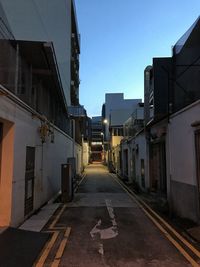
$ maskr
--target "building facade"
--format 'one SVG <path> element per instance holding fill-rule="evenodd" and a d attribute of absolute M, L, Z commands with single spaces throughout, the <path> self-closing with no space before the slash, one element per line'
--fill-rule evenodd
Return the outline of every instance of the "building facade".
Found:
<path fill-rule="evenodd" d="M 0 42 L 0 158 L 0 226 L 17 226 L 21 223 L 36 210 L 59 192 L 61 184 L 61 164 L 66 163 L 69 158 L 76 158 L 76 169 L 79 173 L 82 168 L 82 149 L 81 144 L 77 143 L 72 135 L 71 123 L 67 107 L 78 102 L 72 96 L 71 80 L 71 51 L 72 33 L 76 27 L 72 26 L 76 17 L 73 2 L 69 1 L 61 1 L 56 4 L 56 10 L 61 14 L 58 20 L 55 11 L 54 1 L 23 1 L 1 1 L 0 10 L 1 19 Z M 76 96 L 78 97 L 78 90 Z"/>
<path fill-rule="evenodd" d="M 199 74 L 200 52 L 200 19 L 199 17 L 183 36 L 178 40 L 173 49 L 173 55 L 172 59 L 174 64 L 173 74 L 173 85 L 172 90 L 173 94 L 172 103 L 172 113 L 170 117 L 168 129 L 169 135 L 168 139 L 170 153 L 168 157 L 169 159 L 168 166 L 169 170 L 170 192 L 170 201 L 172 212 L 182 217 L 198 222 L 200 221 L 200 211 L 199 194 L 200 190 L 199 183 L 199 150 L 199 105 L 200 93 L 199 89 L 200 79 Z"/>

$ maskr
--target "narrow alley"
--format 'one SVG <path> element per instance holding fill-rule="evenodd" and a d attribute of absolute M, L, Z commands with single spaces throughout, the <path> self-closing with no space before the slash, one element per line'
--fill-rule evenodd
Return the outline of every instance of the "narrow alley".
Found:
<path fill-rule="evenodd" d="M 44 232 L 55 231 L 48 245 L 41 255 L 35 267 L 44 266 L 92 267 L 109 266 L 115 267 L 154 266 L 182 266 L 191 266 L 180 253 L 159 230 L 145 214 L 139 206 L 136 199 L 135 201 L 117 181 L 116 176 L 108 172 L 106 167 L 100 164 L 91 164 L 86 169 L 86 174 L 81 183 L 75 196 L 73 201 L 63 206 L 54 216 L 44 230 Z M 199 266 L 197 264 L 192 266 Z"/>

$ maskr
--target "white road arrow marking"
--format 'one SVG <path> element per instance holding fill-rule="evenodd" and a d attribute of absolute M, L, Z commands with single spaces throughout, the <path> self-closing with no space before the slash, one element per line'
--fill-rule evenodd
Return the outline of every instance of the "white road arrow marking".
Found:
<path fill-rule="evenodd" d="M 114 213 L 114 209 L 113 209 L 111 200 L 107 199 L 105 200 L 107 209 L 111 220 L 112 226 L 108 228 L 104 229 L 100 229 L 101 223 L 102 225 L 102 220 L 100 219 L 90 232 L 92 239 L 95 239 L 95 237 L 98 233 L 101 240 L 114 238 L 118 235 L 118 231 L 117 224 Z M 103 244 L 101 243 L 99 243 L 99 248 L 98 250 L 101 255 L 105 254 L 104 253 Z"/>

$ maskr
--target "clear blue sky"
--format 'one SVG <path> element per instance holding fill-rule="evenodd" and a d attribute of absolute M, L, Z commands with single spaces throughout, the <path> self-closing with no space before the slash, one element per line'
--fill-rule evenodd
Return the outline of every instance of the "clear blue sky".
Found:
<path fill-rule="evenodd" d="M 123 92 L 126 98 L 143 98 L 143 73 L 146 66 L 152 63 L 152 57 L 162 57 L 171 56 L 171 48 L 200 15 L 200 0 L 155 0 L 151 1 L 145 0 L 75 0 L 78 20 L 79 30 L 81 37 L 80 76 L 81 81 L 80 88 L 80 103 L 85 106 L 89 116 L 101 115 L 101 107 L 105 100 L 105 93 Z"/>

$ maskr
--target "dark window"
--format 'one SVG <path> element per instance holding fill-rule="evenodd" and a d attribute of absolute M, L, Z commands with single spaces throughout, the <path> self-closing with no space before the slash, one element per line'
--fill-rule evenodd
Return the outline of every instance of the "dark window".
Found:
<path fill-rule="evenodd" d="M 33 147 L 27 147 L 26 150 L 26 161 L 25 180 L 25 205 L 24 207 L 25 215 L 29 214 L 33 209 L 34 190 L 34 181 L 35 163 L 35 148 Z"/>

